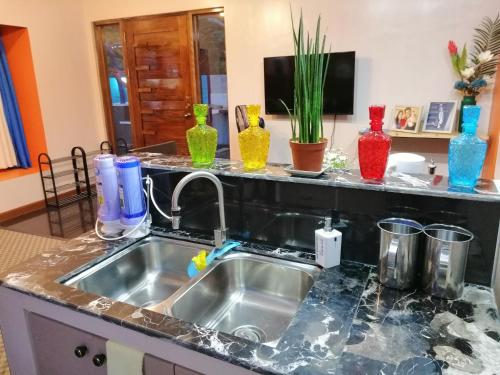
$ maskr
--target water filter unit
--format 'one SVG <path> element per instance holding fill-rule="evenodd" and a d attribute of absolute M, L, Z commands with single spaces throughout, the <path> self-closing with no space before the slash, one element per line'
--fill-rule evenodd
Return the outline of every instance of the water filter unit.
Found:
<path fill-rule="evenodd" d="M 143 192 L 142 181 L 142 177 L 139 158 L 132 156 L 123 156 L 115 159 L 115 164 L 118 176 L 118 187 L 121 211 L 120 216 L 120 220 L 121 224 L 127 227 L 132 227 L 137 225 L 143 220 L 146 213 L 146 206 Z"/>
<path fill-rule="evenodd" d="M 101 230 L 103 233 L 112 234 L 118 233 L 122 229 L 120 225 L 120 205 L 118 189 L 118 182 L 116 170 L 114 163 L 115 161 L 115 156 L 107 154 L 105 155 L 97 155 L 94 159 L 94 164 L 96 180 L 96 184 L 98 208 L 98 220 L 104 224 Z"/>

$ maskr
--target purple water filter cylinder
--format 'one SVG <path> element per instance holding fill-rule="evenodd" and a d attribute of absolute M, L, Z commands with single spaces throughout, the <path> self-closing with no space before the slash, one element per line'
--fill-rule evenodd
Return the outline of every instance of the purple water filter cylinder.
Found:
<path fill-rule="evenodd" d="M 137 225 L 143 218 L 146 213 L 146 208 L 143 190 L 141 169 L 139 159 L 134 156 L 124 156 L 115 158 L 115 164 L 118 175 L 118 187 L 120 199 L 120 205 L 121 211 L 120 216 L 120 220 L 123 225 L 130 226 Z"/>
<path fill-rule="evenodd" d="M 114 164 L 116 156 L 107 154 L 102 154 L 97 156 L 93 159 L 95 171 L 98 208 L 98 218 L 102 223 L 113 222 L 120 219 L 120 204 L 118 186 L 118 181 L 116 169 Z"/>

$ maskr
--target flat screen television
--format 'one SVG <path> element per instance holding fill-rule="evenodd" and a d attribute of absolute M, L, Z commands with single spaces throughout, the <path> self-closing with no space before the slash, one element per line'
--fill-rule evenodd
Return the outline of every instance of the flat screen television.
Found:
<path fill-rule="evenodd" d="M 349 52 L 342 52 L 330 53 L 330 57 L 325 84 L 324 99 L 324 114 L 343 114 L 341 115 L 353 114 L 354 93 L 355 51 Z M 265 100 L 265 114 L 288 114 L 280 100 L 281 98 L 291 110 L 293 108 L 294 68 L 294 56 L 283 56 L 281 57 L 274 57 L 264 58 Z"/>

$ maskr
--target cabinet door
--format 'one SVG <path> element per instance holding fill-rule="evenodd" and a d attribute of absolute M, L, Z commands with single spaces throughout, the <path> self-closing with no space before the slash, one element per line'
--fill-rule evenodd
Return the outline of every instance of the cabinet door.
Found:
<path fill-rule="evenodd" d="M 106 339 L 91 334 L 30 312 L 28 315 L 28 323 L 31 334 L 32 345 L 39 375 L 103 375 L 107 374 L 105 360 L 105 351 Z M 104 361 L 100 367 L 94 365 L 93 360 L 94 356 L 100 356 L 99 358 Z M 75 348 L 79 348 L 79 358 L 75 353 Z"/>
<path fill-rule="evenodd" d="M 174 365 L 171 363 L 161 359 L 155 357 L 145 353 L 143 365 L 143 375 L 174 375 Z"/>
<path fill-rule="evenodd" d="M 175 365 L 175 375 L 203 375 L 199 373 L 192 370 L 187 369 L 178 365 Z"/>

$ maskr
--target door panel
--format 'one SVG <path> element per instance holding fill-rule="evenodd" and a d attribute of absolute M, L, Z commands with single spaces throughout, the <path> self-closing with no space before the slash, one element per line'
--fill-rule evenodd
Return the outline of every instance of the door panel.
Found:
<path fill-rule="evenodd" d="M 143 370 L 143 375 L 174 375 L 174 364 L 158 358 L 148 354 L 144 355 Z"/>
<path fill-rule="evenodd" d="M 155 17 L 149 17 L 146 19 L 136 18 L 138 19 L 131 19 L 129 22 L 133 27 L 136 32 L 141 33 L 147 33 L 167 31 L 175 31 L 179 29 L 177 20 L 175 16 L 159 16 Z"/>
<path fill-rule="evenodd" d="M 191 77 L 188 23 L 188 15 L 168 15 L 128 20 L 125 26 L 130 79 L 130 87 L 134 110 L 134 125 L 136 129 L 137 143 L 145 146 L 172 140 L 177 142 L 177 149 L 179 154 L 187 154 L 186 130 L 193 126 L 192 103 L 193 83 Z"/>
<path fill-rule="evenodd" d="M 178 365 L 175 365 L 175 375 L 203 375 L 199 373 L 189 369 L 183 367 Z"/>
<path fill-rule="evenodd" d="M 97 368 L 92 361 L 93 356 L 101 354 L 105 354 L 106 339 L 100 337 L 78 329 L 33 313 L 28 313 L 28 323 L 31 334 L 32 346 L 37 365 L 37 370 L 39 375 L 78 375 L 82 374 L 91 375 L 105 375 L 107 372 L 106 365 Z M 81 359 L 75 355 L 74 351 L 76 347 L 85 348 Z"/>
<path fill-rule="evenodd" d="M 139 72 L 137 74 L 139 80 L 146 79 L 156 78 L 158 76 L 162 74 L 171 79 L 174 78 L 181 78 L 179 72 L 180 68 L 176 63 L 168 65 L 166 64 L 155 64 L 145 65 L 143 69 L 135 69 Z"/>

